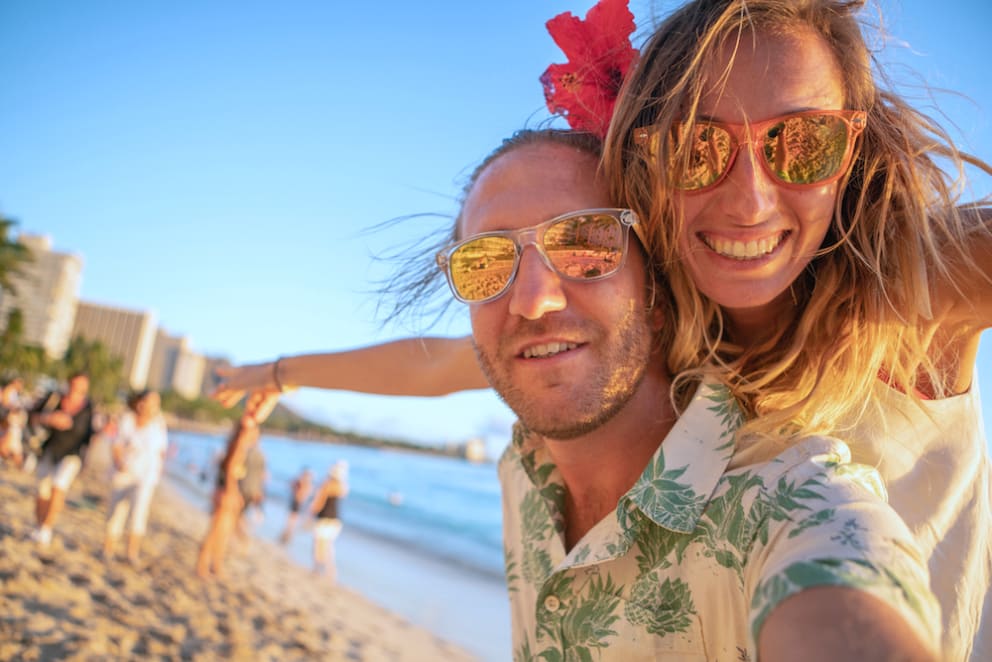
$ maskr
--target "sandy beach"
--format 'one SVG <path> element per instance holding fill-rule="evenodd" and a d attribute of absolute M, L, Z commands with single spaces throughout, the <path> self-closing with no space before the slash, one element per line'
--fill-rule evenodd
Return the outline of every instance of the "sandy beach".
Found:
<path fill-rule="evenodd" d="M 0 471 L 0 660 L 178 659 L 187 660 L 472 660 L 476 657 L 381 607 L 344 586 L 333 586 L 293 562 L 275 545 L 260 539 L 231 554 L 226 579 L 203 583 L 192 573 L 196 551 L 208 518 L 166 482 L 158 487 L 142 558 L 134 567 L 122 559 L 105 561 L 100 556 L 106 505 L 105 471 L 89 465 L 73 486 L 50 548 L 43 550 L 28 538 L 33 526 L 34 477 L 4 466 Z"/>

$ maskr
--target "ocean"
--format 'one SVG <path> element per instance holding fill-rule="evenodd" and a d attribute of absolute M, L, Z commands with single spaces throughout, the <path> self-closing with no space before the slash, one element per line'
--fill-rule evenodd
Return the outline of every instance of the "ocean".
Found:
<path fill-rule="evenodd" d="M 501 579 L 503 575 L 500 490 L 494 463 L 471 463 L 461 459 L 391 450 L 303 441 L 263 434 L 260 447 L 266 457 L 268 473 L 265 509 L 275 511 L 289 507 L 291 483 L 304 466 L 311 469 L 318 484 L 336 460 L 346 460 L 349 465 L 349 494 L 341 503 L 341 519 L 346 526 L 459 563 Z M 176 431 L 169 434 L 175 448 L 169 463 L 169 474 L 185 473 L 186 480 L 203 483 L 206 491 L 212 489 L 218 454 L 223 450 L 225 438 L 218 436 Z"/>
<path fill-rule="evenodd" d="M 318 483 L 337 460 L 347 460 L 349 493 L 339 504 L 344 529 L 336 545 L 339 581 L 413 622 L 471 650 L 483 660 L 509 660 L 509 615 L 503 568 L 500 489 L 494 462 L 472 463 L 462 459 L 394 450 L 294 440 L 276 435 L 263 435 L 260 442 L 268 470 L 263 520 L 252 523 L 254 537 L 276 542 L 287 518 L 291 482 L 304 467 L 310 467 Z M 170 430 L 170 452 L 165 471 L 172 484 L 184 489 L 194 502 L 207 510 L 217 463 L 227 438 L 223 436 Z M 305 567 L 310 567 L 312 536 L 302 516 L 286 554 Z"/>

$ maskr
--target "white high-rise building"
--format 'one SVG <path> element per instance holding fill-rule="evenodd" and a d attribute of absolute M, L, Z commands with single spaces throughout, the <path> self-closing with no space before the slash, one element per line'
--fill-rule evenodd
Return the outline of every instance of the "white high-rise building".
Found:
<path fill-rule="evenodd" d="M 124 363 L 124 375 L 129 386 L 134 389 L 141 389 L 146 387 L 157 326 L 154 311 L 138 311 L 86 302 L 79 302 L 72 336 L 79 336 L 91 341 L 99 341 L 108 348 L 111 354 L 120 357 Z"/>
<path fill-rule="evenodd" d="M 18 241 L 29 249 L 33 259 L 22 266 L 19 274 L 14 274 L 10 280 L 16 292 L 0 291 L 0 328 L 5 328 L 9 313 L 16 308 L 22 312 L 24 323 L 24 343 L 41 347 L 49 358 L 58 359 L 64 355 L 71 337 L 80 289 L 83 261 L 81 256 L 53 251 L 51 238 L 43 235 L 20 234 Z"/>
<path fill-rule="evenodd" d="M 160 328 L 157 332 L 149 370 L 148 387 L 162 391 L 171 390 L 188 399 L 195 399 L 202 394 L 205 375 L 208 369 L 208 363 L 205 357 L 191 349 L 188 337 L 182 336 L 171 336 Z"/>

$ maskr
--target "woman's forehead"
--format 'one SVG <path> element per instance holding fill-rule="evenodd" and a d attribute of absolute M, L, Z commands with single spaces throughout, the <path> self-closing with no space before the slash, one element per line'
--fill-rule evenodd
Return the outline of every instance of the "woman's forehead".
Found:
<path fill-rule="evenodd" d="M 807 29 L 790 33 L 748 32 L 738 39 L 725 41 L 702 71 L 705 81 L 698 113 L 708 118 L 729 122 L 760 121 L 788 113 L 816 109 L 840 109 L 844 107 L 844 85 L 841 71 L 833 52 L 820 36 Z"/>

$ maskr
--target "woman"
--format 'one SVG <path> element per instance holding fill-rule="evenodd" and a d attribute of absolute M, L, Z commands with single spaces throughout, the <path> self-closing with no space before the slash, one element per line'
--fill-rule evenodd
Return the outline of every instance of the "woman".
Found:
<path fill-rule="evenodd" d="M 992 651 L 992 625 L 980 628 L 992 565 L 989 464 L 982 435 L 978 397 L 971 385 L 980 330 L 992 326 L 992 237 L 986 211 L 956 206 L 953 183 L 936 167 L 935 158 L 964 159 L 935 124 L 876 83 L 856 14 L 858 3 L 771 0 L 690 2 L 670 16 L 651 37 L 627 80 L 606 143 L 604 165 L 618 199 L 645 219 L 652 258 L 670 285 L 669 297 L 676 313 L 662 332 L 679 403 L 704 374 L 730 385 L 751 416 L 735 463 L 774 453 L 765 441 L 786 431 L 795 436 L 823 431 L 849 438 L 858 461 L 879 466 L 889 488 L 890 502 L 909 524 L 930 561 L 934 590 L 943 605 L 945 659 L 981 659 Z M 293 357 L 229 372 L 231 390 L 302 385 L 427 396 L 485 385 L 467 339 L 396 342 L 350 353 Z M 825 146 L 841 150 L 823 163 L 804 158 Z"/>
<path fill-rule="evenodd" d="M 126 554 L 129 562 L 137 563 L 153 495 L 161 476 L 168 443 L 166 424 L 161 414 L 159 393 L 149 390 L 143 390 L 133 395 L 127 403 L 131 411 L 124 414 L 119 423 L 118 432 L 110 447 L 114 469 L 111 479 L 111 493 L 103 552 L 105 559 L 111 559 L 127 524 L 128 534 Z"/>
<path fill-rule="evenodd" d="M 336 568 L 334 558 L 334 544 L 343 527 L 339 514 L 339 501 L 348 494 L 347 475 L 348 464 L 343 460 L 335 463 L 329 471 L 327 476 L 315 493 L 311 506 L 311 513 L 315 519 L 313 557 L 315 574 L 326 575 L 332 584 L 336 581 Z"/>
<path fill-rule="evenodd" d="M 258 392 L 252 394 L 246 401 L 243 414 L 228 440 L 218 471 L 217 482 L 213 497 L 213 509 L 208 529 L 200 548 L 196 568 L 197 575 L 202 579 L 208 579 L 212 576 L 223 577 L 223 565 L 228 544 L 243 510 L 244 502 L 239 486 L 239 480 L 245 473 L 245 460 L 249 447 L 259 442 L 259 425 L 268 417 L 278 400 L 278 392 Z"/>

